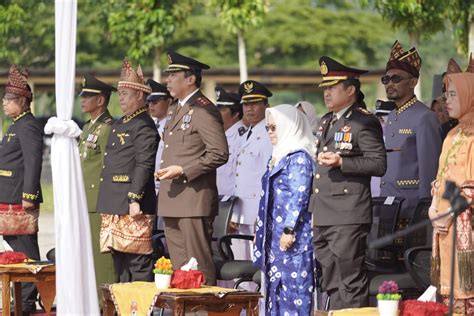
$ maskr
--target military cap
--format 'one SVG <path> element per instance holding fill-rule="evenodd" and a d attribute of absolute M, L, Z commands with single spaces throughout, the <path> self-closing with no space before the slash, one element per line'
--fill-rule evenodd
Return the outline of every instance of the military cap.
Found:
<path fill-rule="evenodd" d="M 398 39 L 393 45 L 390 54 L 389 60 L 386 65 L 386 71 L 393 69 L 398 69 L 406 71 L 412 75 L 417 78 L 419 77 L 419 72 L 421 68 L 422 61 L 420 56 L 418 52 L 414 46 L 408 51 L 404 51 Z"/>
<path fill-rule="evenodd" d="M 242 103 L 246 103 L 255 102 L 259 101 L 266 100 L 273 95 L 264 85 L 256 81 L 252 80 L 248 80 L 240 84 L 239 93 Z"/>
<path fill-rule="evenodd" d="M 148 96 L 146 101 L 149 102 L 157 100 L 164 97 L 171 97 L 168 90 L 167 90 L 166 86 L 163 85 L 151 79 L 148 79 L 146 83 L 148 85 L 149 85 L 152 91 Z"/>
<path fill-rule="evenodd" d="M 377 100 L 376 103 L 376 109 L 374 114 L 377 116 L 387 116 L 390 112 L 396 108 L 396 106 L 395 102 L 391 101 L 387 101 Z"/>
<path fill-rule="evenodd" d="M 176 72 L 189 70 L 197 72 L 201 72 L 204 69 L 210 69 L 210 66 L 207 65 L 189 57 L 184 56 L 176 52 L 170 51 L 168 54 L 168 61 L 169 65 L 165 72 Z"/>
<path fill-rule="evenodd" d="M 9 70 L 8 77 L 5 89 L 5 93 L 10 93 L 24 97 L 25 97 L 31 101 L 32 99 L 32 95 L 31 88 L 27 82 L 29 74 L 26 68 L 21 69 L 18 65 L 11 65 Z"/>
<path fill-rule="evenodd" d="M 369 72 L 366 70 L 362 70 L 354 68 L 348 67 L 342 64 L 327 56 L 323 56 L 319 59 L 320 71 L 323 77 L 323 81 L 319 83 L 319 87 L 323 87 L 332 86 L 337 84 L 342 81 L 350 79 L 359 79 L 360 75 Z"/>
<path fill-rule="evenodd" d="M 230 107 L 234 106 L 239 107 L 240 105 L 240 97 L 237 93 L 233 93 L 225 91 L 226 90 L 221 87 L 217 87 L 215 90 L 217 98 L 216 103 L 217 108 L 224 107 Z"/>
<path fill-rule="evenodd" d="M 93 96 L 101 94 L 108 96 L 110 96 L 110 95 L 112 91 L 116 91 L 116 88 L 101 81 L 94 77 L 94 76 L 87 74 L 83 76 L 81 87 L 82 88 L 80 94 L 79 92 L 79 96 L 84 97 L 89 96 Z"/>

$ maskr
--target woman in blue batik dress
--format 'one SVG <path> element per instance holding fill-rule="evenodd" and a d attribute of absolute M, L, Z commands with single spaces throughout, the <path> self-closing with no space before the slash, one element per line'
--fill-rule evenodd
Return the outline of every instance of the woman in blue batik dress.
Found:
<path fill-rule="evenodd" d="M 314 140 L 310 124 L 305 115 L 291 105 L 283 104 L 266 110 L 267 131 L 273 146 L 272 157 L 268 165 L 268 169 L 262 178 L 262 193 L 256 225 L 256 232 L 253 261 L 262 269 L 262 287 L 265 303 L 265 315 L 310 315 L 313 301 L 314 283 L 314 268 L 312 240 L 311 214 L 308 210 L 314 164 L 313 160 L 314 152 Z"/>

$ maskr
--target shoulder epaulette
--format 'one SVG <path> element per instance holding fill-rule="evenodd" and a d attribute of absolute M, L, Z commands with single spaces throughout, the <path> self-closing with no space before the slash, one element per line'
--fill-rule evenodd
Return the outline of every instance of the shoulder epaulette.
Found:
<path fill-rule="evenodd" d="M 371 115 L 372 113 L 366 109 L 365 108 L 357 107 L 356 110 L 366 115 Z"/>
<path fill-rule="evenodd" d="M 111 117 L 108 117 L 104 118 L 103 122 L 109 125 L 111 125 L 113 123 L 113 119 Z"/>
<path fill-rule="evenodd" d="M 196 100 L 197 104 L 199 104 L 201 106 L 208 106 L 208 105 L 212 104 L 207 98 L 203 97 L 198 97 Z"/>

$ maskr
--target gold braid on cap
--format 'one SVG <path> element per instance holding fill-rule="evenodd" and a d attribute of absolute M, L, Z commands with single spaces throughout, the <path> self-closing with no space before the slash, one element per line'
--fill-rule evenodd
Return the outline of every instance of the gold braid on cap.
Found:
<path fill-rule="evenodd" d="M 11 65 L 9 72 L 5 90 L 6 93 L 10 93 L 24 97 L 25 97 L 31 101 L 32 99 L 32 94 L 28 87 L 28 83 L 27 82 L 29 74 L 26 68 L 22 69 L 16 65 Z"/>
<path fill-rule="evenodd" d="M 145 92 L 145 93 L 150 94 L 152 91 L 149 86 L 145 84 L 144 80 L 144 76 L 140 64 L 137 68 L 137 71 L 133 70 L 132 66 L 128 61 L 127 57 L 125 57 L 122 64 L 122 68 L 121 73 L 120 80 L 118 83 L 118 88 L 129 88 Z"/>

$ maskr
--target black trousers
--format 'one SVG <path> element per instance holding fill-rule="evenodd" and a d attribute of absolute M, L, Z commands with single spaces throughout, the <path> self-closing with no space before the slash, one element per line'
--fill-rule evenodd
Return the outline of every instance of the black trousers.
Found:
<path fill-rule="evenodd" d="M 115 272 L 119 278 L 119 282 L 122 283 L 138 281 L 146 281 L 148 282 L 153 281 L 154 276 L 153 273 L 153 267 L 154 265 L 152 260 L 151 255 L 147 255 L 127 253 L 112 250 L 112 255 L 114 263 Z"/>
<path fill-rule="evenodd" d="M 322 290 L 326 292 L 330 295 L 330 309 L 333 310 L 368 306 L 368 281 L 365 264 L 366 239 L 370 228 L 370 224 L 355 224 L 353 225 L 342 225 L 313 227 L 314 239 L 314 250 L 316 258 L 319 262 L 322 268 Z"/>
<path fill-rule="evenodd" d="M 21 252 L 25 253 L 30 259 L 36 260 L 40 260 L 40 253 L 38 243 L 38 237 L 36 233 L 32 235 L 3 236 L 4 239 L 10 246 L 14 251 Z M 37 289 L 34 283 L 21 283 L 22 289 L 22 309 L 25 311 L 29 311 L 37 309 L 35 303 L 37 299 Z"/>

